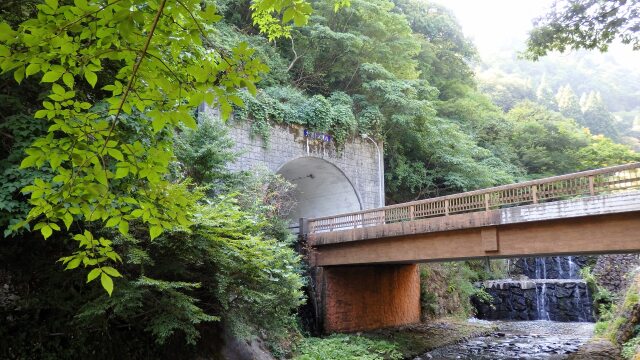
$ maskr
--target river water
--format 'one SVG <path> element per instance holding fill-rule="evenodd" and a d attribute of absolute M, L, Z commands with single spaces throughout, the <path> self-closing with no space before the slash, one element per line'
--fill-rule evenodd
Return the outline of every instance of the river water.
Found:
<path fill-rule="evenodd" d="M 498 330 L 487 336 L 473 338 L 465 342 L 440 348 L 419 356 L 414 360 L 440 359 L 444 360 L 453 359 L 477 359 L 481 360 L 496 359 L 500 360 L 513 359 L 565 359 L 572 353 L 577 351 L 578 347 L 588 341 L 593 334 L 594 324 L 583 322 L 558 322 L 537 320 L 539 321 L 494 321 L 489 323 L 498 326 Z"/>

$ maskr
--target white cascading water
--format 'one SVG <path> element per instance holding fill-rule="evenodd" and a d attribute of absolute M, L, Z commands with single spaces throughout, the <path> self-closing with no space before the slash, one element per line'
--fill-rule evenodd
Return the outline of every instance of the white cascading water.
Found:
<path fill-rule="evenodd" d="M 577 311 L 578 321 L 584 321 L 584 316 L 583 312 L 584 312 L 581 299 L 580 289 L 577 283 L 576 286 L 574 290 L 574 298 Z"/>
<path fill-rule="evenodd" d="M 555 258 L 558 270 L 559 278 L 564 278 L 564 272 L 562 267 L 561 258 L 562 257 L 559 256 L 555 257 Z"/>
<path fill-rule="evenodd" d="M 536 301 L 538 320 L 550 320 L 548 312 L 546 308 L 546 283 L 542 283 L 540 287 L 536 286 Z"/>
<path fill-rule="evenodd" d="M 537 258 L 535 259 L 536 263 L 536 278 L 541 279 L 547 279 L 546 263 L 545 258 Z"/>
<path fill-rule="evenodd" d="M 573 256 L 569 256 L 568 258 L 569 268 L 569 278 L 571 279 L 575 279 L 579 278 L 577 268 L 577 266 L 573 260 Z"/>

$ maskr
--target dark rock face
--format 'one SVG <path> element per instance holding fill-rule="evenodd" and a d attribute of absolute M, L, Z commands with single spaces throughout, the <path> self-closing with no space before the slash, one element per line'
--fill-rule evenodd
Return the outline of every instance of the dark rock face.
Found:
<path fill-rule="evenodd" d="M 580 269 L 585 266 L 588 260 L 588 256 L 555 256 L 553 257 L 523 258 L 517 259 L 512 265 L 511 271 L 513 275 L 523 275 L 531 279 L 580 279 Z"/>
<path fill-rule="evenodd" d="M 593 269 L 593 273 L 597 280 L 598 284 L 615 294 L 620 294 L 627 286 L 630 280 L 628 275 L 640 264 L 639 258 L 637 254 L 622 254 L 618 255 L 600 255 Z"/>
<path fill-rule="evenodd" d="M 490 305 L 476 298 L 472 299 L 477 310 L 477 318 L 491 320 L 547 320 L 567 322 L 572 321 L 594 321 L 592 310 L 592 299 L 589 293 L 587 285 L 584 281 L 565 280 L 526 280 L 522 281 L 507 280 L 489 281 L 484 283 L 485 290 L 494 298 Z"/>

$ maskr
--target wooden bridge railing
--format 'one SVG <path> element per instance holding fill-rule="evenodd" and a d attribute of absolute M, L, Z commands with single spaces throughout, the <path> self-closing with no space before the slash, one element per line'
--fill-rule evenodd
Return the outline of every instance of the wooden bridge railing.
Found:
<path fill-rule="evenodd" d="M 380 225 L 384 224 L 479 211 L 485 211 L 507 207 L 568 199 L 583 196 L 590 196 L 636 189 L 640 189 L 640 163 L 628 164 L 541 179 L 423 200 L 399 204 L 380 208 L 311 219 L 308 222 L 308 234 Z"/>

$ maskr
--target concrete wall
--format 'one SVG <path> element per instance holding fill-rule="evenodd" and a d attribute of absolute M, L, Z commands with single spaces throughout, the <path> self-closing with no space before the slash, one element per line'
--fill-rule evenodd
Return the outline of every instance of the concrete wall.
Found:
<path fill-rule="evenodd" d="M 305 135 L 305 129 L 300 126 L 275 125 L 271 128 L 270 137 L 267 143 L 259 136 L 251 134 L 251 124 L 246 121 L 236 121 L 232 119 L 228 121 L 230 135 L 235 141 L 234 149 L 241 154 L 238 160 L 229 166 L 233 170 L 249 170 L 259 167 L 264 167 L 274 172 L 280 172 L 286 169 L 286 164 L 298 159 L 297 167 L 305 163 L 304 158 L 320 159 L 333 166 L 319 166 L 319 162 L 307 162 L 306 167 L 315 170 L 313 179 L 317 182 L 334 183 L 330 186 L 303 185 L 308 189 L 304 197 L 313 201 L 315 205 L 306 207 L 316 209 L 315 213 L 298 213 L 293 216 L 315 217 L 378 207 L 385 205 L 380 200 L 381 188 L 385 185 L 380 181 L 378 152 L 371 140 L 359 138 L 348 140 L 342 148 L 337 148 L 334 139 L 311 134 Z M 284 176 L 294 183 L 299 183 L 311 179 L 303 177 L 310 174 L 291 174 L 285 171 Z M 330 195 L 339 192 L 345 193 L 351 191 L 358 201 L 353 201 L 351 195 L 343 196 L 349 201 L 339 201 Z M 213 118 L 217 117 L 215 110 L 204 107 L 201 111 Z M 316 193 L 311 194 L 309 189 L 315 189 Z M 339 181 L 336 177 L 343 177 Z M 331 192 L 327 191 L 331 187 Z"/>
<path fill-rule="evenodd" d="M 420 322 L 420 286 L 418 265 L 390 265 L 346 267 L 324 267 L 324 328 L 326 332 L 348 332 L 369 330 Z"/>

